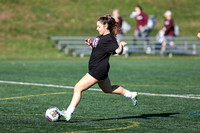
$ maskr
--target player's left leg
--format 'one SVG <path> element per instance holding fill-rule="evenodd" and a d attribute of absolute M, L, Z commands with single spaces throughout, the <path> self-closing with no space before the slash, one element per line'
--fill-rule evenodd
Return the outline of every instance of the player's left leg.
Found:
<path fill-rule="evenodd" d="M 138 96 L 137 92 L 130 92 L 130 91 L 125 89 L 122 87 L 118 85 L 111 85 L 111 83 L 109 78 L 108 76 L 105 80 L 101 81 L 98 82 L 99 87 L 101 88 L 103 92 L 108 93 L 123 95 L 124 96 L 131 99 L 134 105 L 138 104 L 137 103 L 137 94 Z"/>

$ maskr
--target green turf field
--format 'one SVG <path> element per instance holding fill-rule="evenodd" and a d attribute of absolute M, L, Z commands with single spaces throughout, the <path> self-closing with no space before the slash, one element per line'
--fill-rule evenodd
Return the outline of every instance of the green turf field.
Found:
<path fill-rule="evenodd" d="M 71 121 L 67 122 L 62 118 L 57 122 L 49 122 L 44 116 L 46 109 L 53 105 L 60 109 L 67 108 L 72 96 L 73 92 L 71 88 L 87 71 L 88 58 L 81 59 L 79 58 L 53 59 L 20 59 L 0 60 L 0 132 L 58 132 L 121 132 L 129 133 L 138 132 L 158 133 L 169 132 L 186 133 L 200 132 L 200 57 L 176 57 L 172 58 L 162 57 L 131 57 L 127 58 L 121 57 L 112 57 L 111 62 L 110 78 L 113 84 L 118 84 L 130 90 L 139 92 L 139 101 L 136 107 L 132 106 L 131 101 L 122 96 L 105 94 L 97 90 L 90 90 L 83 92 L 82 100 L 72 117 Z M 100 89 L 96 85 L 91 88 Z"/>

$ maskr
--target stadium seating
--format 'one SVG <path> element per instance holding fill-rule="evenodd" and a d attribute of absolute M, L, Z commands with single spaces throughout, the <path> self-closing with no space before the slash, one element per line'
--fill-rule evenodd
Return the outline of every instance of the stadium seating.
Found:
<path fill-rule="evenodd" d="M 54 36 L 50 37 L 50 40 L 53 40 L 57 43 L 53 45 L 59 50 L 57 51 L 63 51 L 68 55 L 70 54 L 74 56 L 78 56 L 82 57 L 90 55 L 91 51 L 91 48 L 86 45 L 85 44 L 84 39 L 88 38 L 93 39 L 94 39 L 94 37 L 84 36 Z M 133 45 L 133 37 L 129 36 L 125 37 L 123 37 L 123 40 L 127 42 L 128 46 L 127 44 L 128 50 L 123 54 L 126 56 L 128 56 L 133 53 L 137 53 L 154 54 L 160 53 L 161 45 L 157 40 L 156 37 L 148 37 L 149 41 L 149 45 L 147 45 L 146 38 L 138 38 L 137 43 L 137 45 Z M 168 53 L 182 55 L 200 55 L 200 41 L 195 37 L 175 37 L 174 40 L 176 47 L 173 48 L 168 45 L 166 49 L 165 53 Z M 151 51 L 149 52 L 147 52 L 147 47 L 149 46 L 151 47 Z"/>

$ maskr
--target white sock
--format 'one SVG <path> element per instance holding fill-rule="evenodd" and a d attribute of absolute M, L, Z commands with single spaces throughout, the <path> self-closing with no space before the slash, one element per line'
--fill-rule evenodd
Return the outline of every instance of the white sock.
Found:
<path fill-rule="evenodd" d="M 128 98 L 130 98 L 132 96 L 132 92 L 128 91 L 130 90 L 125 90 L 125 92 L 124 96 Z"/>
<path fill-rule="evenodd" d="M 71 115 L 75 110 L 75 108 L 71 106 L 68 107 L 66 113 L 67 111 L 67 114 Z"/>

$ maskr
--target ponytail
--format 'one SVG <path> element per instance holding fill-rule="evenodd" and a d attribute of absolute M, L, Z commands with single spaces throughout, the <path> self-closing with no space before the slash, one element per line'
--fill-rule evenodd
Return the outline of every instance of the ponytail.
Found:
<path fill-rule="evenodd" d="M 104 16 L 99 18 L 98 21 L 102 22 L 103 25 L 107 24 L 108 26 L 107 30 L 108 29 L 116 38 L 118 24 L 115 20 L 111 15 L 104 15 Z"/>

